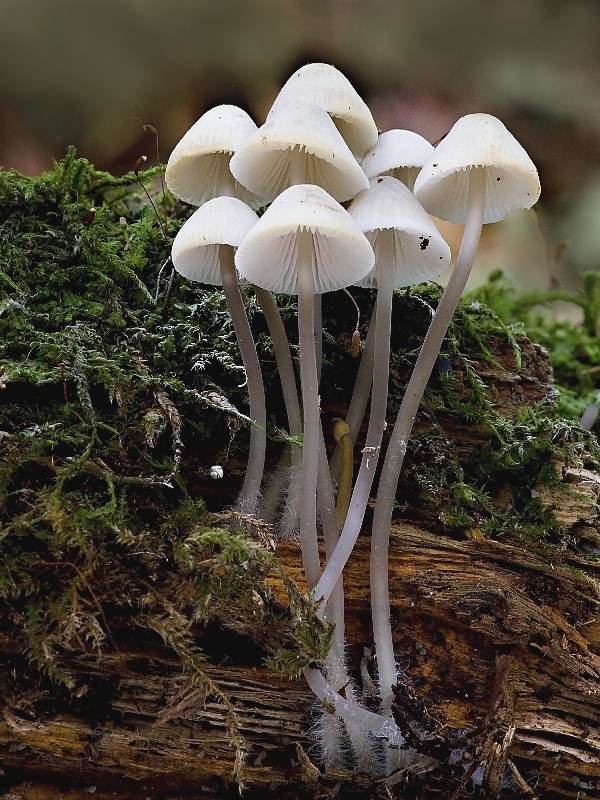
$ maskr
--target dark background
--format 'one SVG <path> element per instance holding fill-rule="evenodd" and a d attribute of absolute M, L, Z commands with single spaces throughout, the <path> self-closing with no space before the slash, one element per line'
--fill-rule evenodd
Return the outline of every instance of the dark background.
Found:
<path fill-rule="evenodd" d="M 279 0 L 0 0 L 0 165 L 32 175 L 50 167 L 52 158 L 60 158 L 70 143 L 100 168 L 126 172 L 143 153 L 154 163 L 154 142 L 141 126 L 150 122 L 160 133 L 161 156 L 164 160 L 183 133 L 207 108 L 219 103 L 240 104 L 261 124 L 280 85 L 298 65 L 313 60 L 330 62 L 345 72 L 368 103 L 380 128 L 409 127 L 434 142 L 463 114 L 481 110 L 499 116 L 523 144 L 539 168 L 543 188 L 538 216 L 524 212 L 486 230 L 478 266 L 483 270 L 504 265 L 522 288 L 546 288 L 555 270 L 561 285 L 574 286 L 580 270 L 600 268 L 600 2 L 594 0 Z M 565 239 L 570 244 L 555 266 L 554 248 Z M 454 247 L 457 232 L 445 229 Z"/>

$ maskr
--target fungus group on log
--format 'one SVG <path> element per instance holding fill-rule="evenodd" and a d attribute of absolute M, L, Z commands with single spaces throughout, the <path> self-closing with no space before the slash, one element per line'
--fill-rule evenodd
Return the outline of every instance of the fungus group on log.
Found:
<path fill-rule="evenodd" d="M 222 288 L 238 340 L 249 400 L 249 420 L 216 391 L 219 370 L 200 368 L 207 391 L 200 393 L 186 370 L 184 346 L 176 379 L 164 361 L 165 387 L 149 372 L 147 342 L 134 367 L 160 409 L 144 412 L 148 436 L 124 420 L 130 414 L 126 381 L 94 395 L 109 370 L 95 353 L 31 347 L 45 365 L 59 358 L 64 419 L 45 425 L 40 445 L 28 445 L 39 434 L 6 417 L 1 645 L 6 790 L 24 798 L 69 796 L 86 785 L 100 797 L 224 796 L 244 785 L 247 796 L 600 797 L 598 497 L 600 494 L 592 436 L 573 425 L 554 423 L 539 409 L 552 404 L 547 356 L 496 320 L 475 336 L 479 308 L 464 308 L 452 321 L 477 252 L 482 224 L 532 206 L 539 197 L 538 173 L 523 149 L 503 125 L 484 113 L 462 118 L 435 149 L 416 141 L 408 131 L 379 134 L 365 105 L 337 69 L 319 63 L 302 68 L 284 86 L 262 128 L 231 106 L 214 108 L 192 127 L 170 157 L 165 178 L 174 197 L 200 207 L 191 215 L 171 201 L 171 218 L 178 229 L 171 252 L 175 268 L 185 279 Z M 334 337 L 340 301 L 332 317 L 321 308 L 327 294 L 351 287 L 367 318 L 372 311 L 359 361 Z M 62 215 L 69 190 L 81 201 L 99 195 L 108 210 L 126 184 L 71 168 L 71 187 L 61 187 L 52 200 Z M 450 252 L 429 214 L 465 223 L 464 242 L 444 293 L 410 287 L 436 278 L 450 262 Z M 196 409 L 211 394 L 229 426 L 203 433 L 197 421 L 186 420 L 164 388 Z M 0 311 L 14 327 L 28 297 L 19 263 Z M 27 357 L 8 339 L 4 382 L 17 398 Z M 152 452 L 168 424 L 173 445 L 173 469 L 161 479 L 161 462 Z M 241 452 L 219 465 L 242 421 L 250 421 L 247 461 Z M 171 510 L 139 516 L 145 493 L 170 492 Z M 123 595 L 104 576 L 106 597 L 95 585 L 99 565 L 118 564 Z M 440 356 L 448 330 L 464 324 L 473 352 L 456 345 Z M 159 325 L 127 309 L 127 325 L 136 327 L 136 346 Z M 206 288 L 188 302 L 172 300 L 174 320 L 203 308 Z M 79 424 L 79 439 L 51 442 L 49 425 Z M 7 185 L 0 221 L 9 228 L 18 190 Z M 202 492 L 185 463 L 188 453 L 207 480 Z M 209 305 L 185 329 L 211 325 Z M 122 312 L 118 282 L 103 299 Z M 141 271 L 161 248 L 155 241 L 135 267 Z M 144 247 L 142 228 L 117 246 Z M 271 295 L 297 295 L 297 324 L 288 303 Z M 322 422 L 343 417 L 335 437 Z M 45 609 L 42 577 L 53 574 Z M 304 677 L 292 685 L 275 672 Z M 74 342 L 84 327 L 70 319 Z M 126 457 L 123 442 L 133 432 L 135 440 Z M 13 626 L 24 620 L 23 636 L 14 638 Z M 431 396 L 418 414 L 429 381 Z"/>

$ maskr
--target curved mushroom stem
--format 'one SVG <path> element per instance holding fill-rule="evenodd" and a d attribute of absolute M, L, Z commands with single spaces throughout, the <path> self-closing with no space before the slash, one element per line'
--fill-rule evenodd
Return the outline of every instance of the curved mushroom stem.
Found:
<path fill-rule="evenodd" d="M 270 333 L 282 388 L 287 415 L 290 437 L 302 437 L 302 421 L 295 374 L 290 352 L 289 341 L 276 303 L 271 293 L 255 285 L 254 289 L 256 298 L 265 317 Z M 289 532 L 297 526 L 298 518 L 298 492 L 292 492 L 288 500 L 288 506 L 283 516 L 282 525 L 284 532 Z M 286 461 L 284 469 L 289 474 L 291 469 L 292 480 L 299 474 L 302 454 L 301 447 L 297 444 L 289 442 L 289 462 Z M 276 506 L 280 497 L 274 497 L 271 504 Z M 275 486 L 274 491 L 281 487 Z"/>
<path fill-rule="evenodd" d="M 315 596 L 326 601 L 338 580 L 359 535 L 377 464 L 385 425 L 389 372 L 389 357 L 393 282 L 391 270 L 386 269 L 393 260 L 394 230 L 385 230 L 377 241 L 377 274 L 378 286 L 375 316 L 375 335 L 371 408 L 368 430 L 361 463 L 340 539 L 317 585 Z"/>
<path fill-rule="evenodd" d="M 288 419 L 290 436 L 295 437 L 302 435 L 302 421 L 297 391 L 296 378 L 290 353 L 288 338 L 275 300 L 270 292 L 254 285 L 255 296 L 264 315 L 269 329 L 280 378 Z M 296 452 L 301 452 L 300 448 L 296 446 Z"/>
<path fill-rule="evenodd" d="M 266 447 L 266 416 L 265 395 L 260 365 L 241 295 L 234 263 L 234 248 L 228 245 L 221 245 L 220 250 L 221 273 L 224 292 L 232 319 L 247 379 L 250 410 L 250 417 L 254 423 L 251 429 L 248 463 L 244 483 L 236 505 L 245 513 L 252 514 L 256 512 L 259 498 L 264 466 Z"/>
<path fill-rule="evenodd" d="M 313 589 L 318 582 L 321 572 L 317 540 L 316 515 L 316 495 L 321 429 L 314 331 L 314 303 L 315 289 L 312 268 L 314 253 L 313 239 L 310 231 L 299 231 L 297 241 L 299 350 L 304 424 L 301 473 L 300 480 L 300 537 L 304 568 L 309 589 Z"/>
<path fill-rule="evenodd" d="M 312 691 L 322 702 L 326 710 L 331 709 L 329 713 L 335 713 L 342 719 L 352 725 L 360 724 L 365 732 L 385 740 L 387 745 L 398 747 L 404 743 L 404 738 L 399 728 L 391 718 L 377 714 L 360 706 L 355 702 L 347 700 L 335 691 L 320 671 L 314 667 L 309 666 L 304 669 L 303 673 Z"/>
<path fill-rule="evenodd" d="M 323 617 L 335 626 L 331 649 L 325 662 L 325 667 L 328 681 L 337 692 L 348 683 L 349 679 L 345 663 L 344 603 L 343 583 L 340 579 L 328 602 Z M 319 463 L 317 481 L 317 496 L 325 546 L 326 556 L 333 551 L 339 537 L 339 532 L 333 491 L 330 479 L 324 438 L 320 430 Z M 343 762 L 342 755 L 342 745 L 343 737 L 339 717 L 324 712 L 321 720 L 323 745 L 330 766 L 341 766 Z"/>
<path fill-rule="evenodd" d="M 335 625 L 332 647 L 325 663 L 328 684 L 338 693 L 343 687 L 346 700 L 355 704 L 355 694 L 353 684 L 346 665 L 344 611 L 344 599 L 343 578 L 339 578 L 328 601 L 324 615 L 325 619 Z M 325 545 L 326 559 L 332 554 L 339 538 L 338 514 L 334 499 L 323 436 L 321 431 L 320 441 L 318 487 L 318 499 Z M 355 717 L 343 720 L 358 768 L 362 771 L 371 771 L 373 766 L 373 758 L 372 743 L 360 720 Z M 339 720 L 324 710 L 322 721 L 323 742 L 332 766 L 337 761 L 341 763 L 341 745 Z M 352 475 L 352 444 L 348 433 L 341 433 L 348 441 L 350 462 L 345 464 Z M 337 420 L 342 426 L 347 427 L 343 421 Z"/>
<path fill-rule="evenodd" d="M 379 687 L 383 713 L 390 713 L 393 699 L 393 687 L 397 681 L 397 672 L 391 631 L 388 568 L 389 535 L 397 485 L 408 441 L 421 400 L 451 319 L 466 285 L 477 252 L 483 221 L 486 189 L 484 169 L 472 169 L 469 184 L 469 210 L 457 261 L 446 288 L 431 322 L 406 390 L 389 443 L 379 482 L 372 529 L 371 552 L 371 596 L 373 624 L 379 679 Z"/>
<path fill-rule="evenodd" d="M 339 537 L 340 529 L 338 523 L 335 500 L 329 474 L 327 456 L 322 430 L 319 433 L 320 442 L 319 447 L 319 460 L 317 480 L 317 495 L 325 548 L 326 559 L 333 553 Z M 335 625 L 334 642 L 343 658 L 344 646 L 344 603 L 343 582 L 341 579 L 329 599 L 323 617 Z"/>

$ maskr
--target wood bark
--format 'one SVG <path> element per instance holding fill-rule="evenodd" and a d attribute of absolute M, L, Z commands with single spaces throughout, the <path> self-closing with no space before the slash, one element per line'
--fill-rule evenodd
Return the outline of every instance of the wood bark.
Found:
<path fill-rule="evenodd" d="M 582 556 L 565 553 L 557 564 L 527 547 L 486 539 L 475 527 L 461 536 L 447 532 L 436 513 L 409 506 L 393 526 L 391 541 L 392 616 L 396 650 L 416 703 L 441 732 L 461 732 L 470 745 L 472 761 L 485 763 L 486 797 L 503 796 L 510 775 L 512 796 L 547 798 L 600 798 L 600 564 Z M 3 691 L 0 724 L 1 785 L 5 800 L 53 800 L 57 798 L 186 798 L 238 796 L 238 788 L 232 777 L 234 755 L 226 734 L 226 713 L 222 703 L 192 687 L 175 654 L 144 629 L 110 631 L 117 647 L 97 656 L 75 653 L 76 690 L 60 690 L 31 670 L 15 641 L 15 633 L 3 623 L 0 632 L 0 685 Z M 264 652 L 248 637 L 210 625 L 195 631 L 198 644 L 207 653 L 207 671 L 232 700 L 246 744 L 245 797 L 311 798 L 333 796 L 406 797 L 400 784 L 346 772 L 323 774 L 313 730 L 317 716 L 316 704 L 303 680 L 283 680 L 264 666 Z M 547 396 L 553 390 L 545 351 L 522 339 L 523 364 L 518 372 L 507 347 L 502 354 L 502 367 L 475 364 L 498 411 L 513 419 L 520 408 Z M 598 548 L 600 476 L 591 470 L 560 465 L 568 492 L 539 487 L 541 498 L 580 540 Z M 345 574 L 351 664 L 356 673 L 365 649 L 371 645 L 368 576 L 369 541 L 367 524 Z M 442 422 L 446 435 L 457 442 L 462 458 L 472 458 L 489 433 L 448 417 Z M 303 586 L 299 545 L 280 541 L 277 552 L 291 577 Z M 450 784 L 431 797 L 460 797 L 460 786 Z M 169 720 L 165 710 L 177 707 L 177 715 Z"/>

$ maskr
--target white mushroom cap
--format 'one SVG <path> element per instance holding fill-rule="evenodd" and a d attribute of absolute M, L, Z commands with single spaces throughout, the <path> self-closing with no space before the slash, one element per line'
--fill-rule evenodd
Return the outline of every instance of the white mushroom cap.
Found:
<path fill-rule="evenodd" d="M 448 134 L 438 145 L 418 176 L 414 188 L 415 195 L 429 213 L 448 221 L 462 223 L 466 222 L 468 186 L 470 170 L 483 168 L 486 172 L 486 196 L 483 223 L 497 222 L 513 210 L 530 208 L 540 197 L 540 185 L 537 170 L 524 149 L 496 117 L 480 113 L 465 116 L 458 120 Z"/>
<path fill-rule="evenodd" d="M 373 149 L 366 154 L 361 165 L 365 173 L 369 179 L 381 175 L 388 175 L 402 181 L 412 190 L 417 176 L 420 170 L 430 157 L 434 151 L 433 145 L 417 133 L 408 130 L 394 129 L 380 134 L 378 140 Z"/>
<path fill-rule="evenodd" d="M 383 230 L 394 230 L 393 261 L 388 265 L 393 271 L 393 286 L 398 287 L 412 285 L 436 278 L 447 268 L 451 257 L 450 249 L 431 218 L 407 187 L 397 179 L 385 175 L 371 180 L 369 189 L 361 191 L 350 205 L 348 211 L 371 244 L 377 257 L 377 241 Z M 356 284 L 370 289 L 377 285 L 376 264 L 373 270 Z"/>
<path fill-rule="evenodd" d="M 230 158 L 250 135 L 257 130 L 256 123 L 241 109 L 231 105 L 220 105 L 206 112 L 187 132 L 175 147 L 168 161 L 165 175 L 168 188 L 180 200 L 199 206 L 211 199 L 226 194 L 235 196 L 254 208 L 264 205 L 264 200 L 256 196 L 245 187 L 235 183 L 229 169 Z"/>
<path fill-rule="evenodd" d="M 215 286 L 221 286 L 220 251 L 221 244 L 238 247 L 248 233 L 258 220 L 258 215 L 240 200 L 230 197 L 219 197 L 209 201 L 199 208 L 194 213 L 184 224 L 176 236 L 172 248 L 172 259 L 175 269 L 186 278 Z"/>
<path fill-rule="evenodd" d="M 276 198 L 245 238 L 236 253 L 236 266 L 240 275 L 256 285 L 274 292 L 297 294 L 298 234 L 304 231 L 311 232 L 314 248 L 312 264 L 315 293 L 338 290 L 361 280 L 373 267 L 374 255 L 371 247 L 348 212 L 320 187 L 312 185 L 297 185 L 289 188 Z"/>
<path fill-rule="evenodd" d="M 272 111 L 264 125 L 257 130 L 232 157 L 230 167 L 235 178 L 249 189 L 271 201 L 288 186 L 303 183 L 319 185 L 340 202 L 349 200 L 369 184 L 357 162 L 327 113 L 318 105 L 296 102 L 282 102 Z"/>
<path fill-rule="evenodd" d="M 374 146 L 377 140 L 378 132 L 370 110 L 349 81 L 340 71 L 331 65 L 322 63 L 312 63 L 304 66 L 295 72 L 284 85 L 274 102 L 272 110 L 281 102 L 298 101 L 315 103 L 325 109 L 332 117 L 338 129 L 356 158 L 361 159 L 366 151 Z"/>

